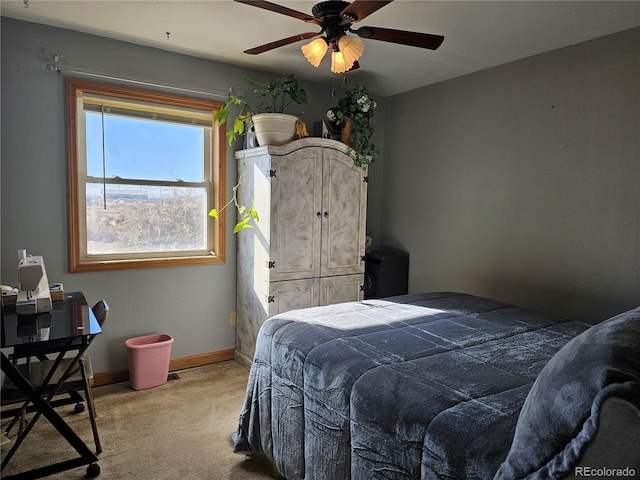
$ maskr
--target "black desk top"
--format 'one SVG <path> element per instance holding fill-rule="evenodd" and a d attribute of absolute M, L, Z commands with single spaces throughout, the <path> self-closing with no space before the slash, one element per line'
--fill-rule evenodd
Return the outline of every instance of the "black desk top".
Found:
<path fill-rule="evenodd" d="M 64 293 L 64 299 L 52 302 L 52 312 L 30 315 L 18 315 L 15 311 L 15 305 L 2 306 L 1 347 L 17 347 L 29 345 L 38 349 L 56 351 L 61 344 L 82 345 L 88 336 L 101 333 L 101 329 L 82 292 Z"/>

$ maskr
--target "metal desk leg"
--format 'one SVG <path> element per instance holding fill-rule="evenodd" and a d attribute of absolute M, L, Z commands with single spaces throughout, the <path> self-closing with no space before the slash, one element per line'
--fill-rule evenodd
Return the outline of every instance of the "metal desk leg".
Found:
<path fill-rule="evenodd" d="M 95 476 L 99 474 L 100 470 L 97 464 L 98 459 L 95 455 L 77 435 L 71 428 L 45 400 L 41 398 L 37 391 L 12 363 L 4 353 L 0 352 L 1 356 L 1 369 L 37 408 L 38 412 L 42 414 L 77 452 L 80 456 L 75 459 L 57 463 L 22 473 L 6 477 L 2 476 L 5 480 L 16 479 L 35 479 L 84 465 L 90 465 L 87 469 L 87 476 Z M 6 466 L 30 430 L 28 427 L 18 438 L 15 443 L 2 462 L 2 470 Z"/>

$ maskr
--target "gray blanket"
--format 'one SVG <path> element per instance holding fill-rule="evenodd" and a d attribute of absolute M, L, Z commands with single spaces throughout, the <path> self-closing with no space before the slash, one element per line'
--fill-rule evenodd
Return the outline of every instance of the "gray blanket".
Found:
<path fill-rule="evenodd" d="M 263 452 L 274 461 L 287 480 L 408 479 L 491 479 L 507 456 L 521 408 L 538 374 L 560 348 L 588 328 L 588 324 L 563 320 L 484 298 L 454 293 L 430 293 L 297 310 L 271 318 L 263 326 L 259 335 L 245 402 L 234 437 L 234 449 L 239 452 Z"/>
<path fill-rule="evenodd" d="M 541 371 L 525 401 L 518 420 L 512 445 L 507 458 L 495 476 L 495 480 L 507 480 L 520 479 L 535 480 L 560 479 L 574 473 L 574 468 L 579 462 L 598 433 L 602 409 L 606 400 L 613 398 L 625 400 L 640 411 L 640 307 L 616 316 L 593 327 L 573 339 L 558 352 Z M 640 475 L 640 445 L 636 444 L 625 458 L 621 456 L 616 460 L 608 457 L 602 467 L 616 467 L 633 471 L 631 475 L 616 475 L 616 478 Z M 634 423 L 630 423 L 617 433 L 616 442 L 618 448 L 617 457 L 623 450 L 625 445 L 640 437 L 640 431 L 631 432 Z M 594 470 L 597 465 L 586 463 Z"/>

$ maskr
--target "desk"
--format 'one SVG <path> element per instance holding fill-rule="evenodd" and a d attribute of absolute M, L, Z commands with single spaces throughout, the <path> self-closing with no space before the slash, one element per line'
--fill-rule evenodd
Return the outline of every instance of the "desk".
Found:
<path fill-rule="evenodd" d="M 53 302 L 52 312 L 33 315 L 17 315 L 14 306 L 8 305 L 2 309 L 1 348 L 13 347 L 12 359 L 23 358 L 45 354 L 55 354 L 55 360 L 51 375 L 65 355 L 74 351 L 76 360 L 82 356 L 96 334 L 101 333 L 101 328 L 81 292 L 65 293 L 63 300 Z M 47 377 L 43 385 L 37 389 L 30 382 L 18 369 L 5 353 L 1 352 L 1 369 L 6 375 L 20 390 L 35 408 L 36 412 L 23 431 L 14 439 L 14 443 L 1 462 L 3 470 L 42 414 L 77 452 L 79 457 L 3 478 L 7 480 L 12 479 L 35 479 L 87 464 L 87 477 L 97 476 L 100 471 L 95 455 L 53 408 L 50 403 L 53 394 L 44 398 L 41 394 L 48 385 L 51 374 Z"/>

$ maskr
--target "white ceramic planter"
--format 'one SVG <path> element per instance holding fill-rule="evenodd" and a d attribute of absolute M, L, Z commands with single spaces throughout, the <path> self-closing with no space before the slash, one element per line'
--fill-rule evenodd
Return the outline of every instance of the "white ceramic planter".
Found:
<path fill-rule="evenodd" d="M 256 138 L 260 146 L 270 145 L 277 146 L 286 144 L 294 140 L 296 132 L 295 128 L 298 118 L 292 115 L 276 113 L 264 113 L 251 116 L 254 125 Z"/>

